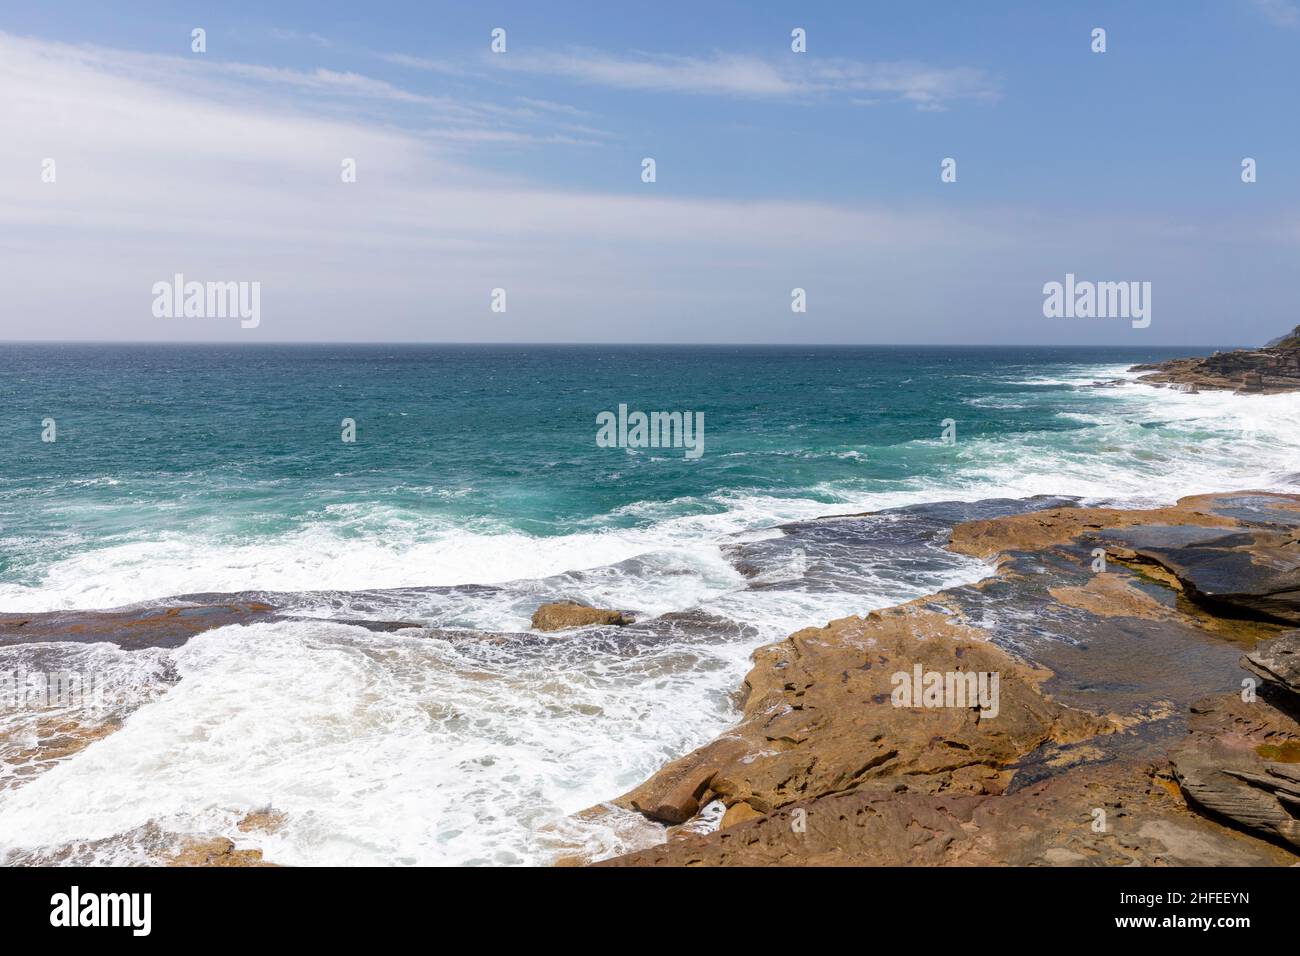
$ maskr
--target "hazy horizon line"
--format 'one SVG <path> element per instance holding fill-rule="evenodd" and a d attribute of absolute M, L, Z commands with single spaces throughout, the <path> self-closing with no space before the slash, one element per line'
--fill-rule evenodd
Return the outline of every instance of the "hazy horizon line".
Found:
<path fill-rule="evenodd" d="M 1068 343 L 896 343 L 862 342 L 841 343 L 831 342 L 611 342 L 589 341 L 546 342 L 534 341 L 427 341 L 275 340 L 251 342 L 212 340 L 132 340 L 124 341 L 81 339 L 42 340 L 38 339 L 0 340 L 0 346 L 42 345 L 153 346 L 223 346 L 246 347 L 273 346 L 355 346 L 378 347 L 409 346 L 472 347 L 594 347 L 803 348 L 1036 348 L 1114 350 L 1140 348 L 1197 349 L 1254 349 L 1268 347 L 1264 344 L 1256 345 L 1223 343 L 1211 344 L 1159 344 L 1143 345 Z"/>

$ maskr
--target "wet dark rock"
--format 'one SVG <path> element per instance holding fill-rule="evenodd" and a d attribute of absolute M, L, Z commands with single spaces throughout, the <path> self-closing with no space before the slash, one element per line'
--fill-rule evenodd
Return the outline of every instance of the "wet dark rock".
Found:
<path fill-rule="evenodd" d="M 1294 630 L 1259 644 L 1242 659 L 1243 666 L 1261 677 L 1265 682 L 1300 698 L 1300 630 Z"/>
<path fill-rule="evenodd" d="M 1140 557 L 1156 562 L 1175 575 L 1189 596 L 1201 603 L 1243 615 L 1300 624 L 1300 542 L 1293 533 L 1262 530 L 1251 530 L 1167 545 L 1140 545 L 1132 548 Z"/>
<path fill-rule="evenodd" d="M 128 651 L 151 647 L 176 648 L 200 633 L 227 626 L 284 621 L 326 620 L 335 623 L 361 627 L 378 633 L 424 627 L 420 622 L 347 618 L 321 618 L 287 614 L 266 603 L 237 594 L 227 595 L 199 595 L 214 603 L 183 603 L 187 598 L 171 598 L 172 604 L 137 605 L 104 611 L 61 611 L 12 615 L 0 614 L 0 646 L 53 641 L 112 642 Z"/>
<path fill-rule="evenodd" d="M 280 616 L 271 605 L 247 601 L 231 601 L 217 604 L 191 604 L 172 606 L 137 606 L 105 611 L 62 611 L 17 615 L 0 615 L 0 646 L 47 641 L 112 642 L 127 650 L 149 647 L 179 647 L 195 635 L 211 629 L 232 625 L 274 621 Z"/>

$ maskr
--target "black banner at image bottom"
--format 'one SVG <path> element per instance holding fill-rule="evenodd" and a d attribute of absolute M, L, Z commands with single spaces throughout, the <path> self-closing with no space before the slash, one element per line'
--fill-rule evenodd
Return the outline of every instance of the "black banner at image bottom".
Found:
<path fill-rule="evenodd" d="M 0 913 L 8 942 L 76 936 L 78 943 L 111 939 L 129 944 L 154 940 L 188 942 L 205 935 L 238 933 L 261 943 L 374 939 L 375 932 L 428 932 L 432 921 L 447 929 L 472 921 L 493 934 L 552 935 L 564 924 L 566 934 L 624 930 L 630 920 L 647 919 L 662 928 L 681 918 L 718 925 L 719 932 L 757 932 L 764 940 L 819 923 L 881 927 L 890 924 L 909 933 L 948 933 L 963 923 L 973 930 L 1040 934 L 1038 939 L 1181 938 L 1192 932 L 1219 941 L 1259 929 L 1281 931 L 1297 886 L 1295 869 L 982 868 L 632 869 L 569 868 L 498 870 L 271 868 L 250 869 L 168 869 L 0 868 Z"/>

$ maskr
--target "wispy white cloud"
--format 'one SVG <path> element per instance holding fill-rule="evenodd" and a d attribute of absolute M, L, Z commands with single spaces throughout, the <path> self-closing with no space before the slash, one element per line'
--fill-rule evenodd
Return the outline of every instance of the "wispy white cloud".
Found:
<path fill-rule="evenodd" d="M 559 103 L 553 101 L 522 96 L 517 98 L 519 102 L 530 108 L 558 113 L 578 117 L 589 117 L 593 115 L 590 111 L 577 108 L 571 105 Z"/>
<path fill-rule="evenodd" d="M 375 116 L 374 104 L 387 90 L 333 75 L 243 72 L 236 76 L 216 60 L 180 60 L 0 36 L 0 244 L 7 279 L 0 303 L 0 338 L 165 339 L 252 339 L 235 324 L 154 319 L 151 285 L 180 271 L 198 280 L 261 281 L 264 296 L 259 338 L 275 340 L 596 341 L 997 341 L 1041 337 L 1041 284 L 1067 271 L 1170 280 L 1160 288 L 1168 314 L 1202 309 L 1205 289 L 1186 277 L 1219 275 L 1224 242 L 1252 243 L 1250 261 L 1294 256 L 1294 235 L 1285 248 L 1265 244 L 1259 223 L 1157 221 L 1110 209 L 1072 218 L 1063 230 L 1060 215 L 963 205 L 830 203 L 777 199 L 687 198 L 637 183 L 625 190 L 563 189 L 474 165 L 474 150 L 453 150 L 455 138 L 505 128 L 449 123 L 404 129 Z M 808 288 L 812 311 L 793 318 L 788 299 L 793 286 Z M 489 292 L 498 286 L 509 290 L 509 313 L 489 313 Z M 305 89 L 305 102 L 262 95 L 262 87 Z M 342 183 L 339 163 L 346 157 L 357 161 L 357 182 Z M 320 86 L 341 111 L 324 114 L 313 106 Z M 57 160 L 57 183 L 40 182 L 45 157 Z M 1073 327 L 1052 332 L 1074 342 L 1089 330 Z M 355 86 L 364 92 L 341 98 L 331 90 Z M 542 110 L 535 102 L 503 109 Z"/>
<path fill-rule="evenodd" d="M 709 59 L 663 56 L 648 58 L 619 58 L 596 53 L 512 54 L 504 66 L 524 72 L 569 77 L 581 81 L 618 88 L 690 93 L 759 96 L 787 95 L 798 91 L 801 86 L 764 61 L 750 57 L 721 55 Z"/>
<path fill-rule="evenodd" d="M 396 65 L 418 70 L 453 75 L 461 75 L 467 72 L 463 66 L 446 60 L 438 60 L 396 52 L 375 54 L 383 61 Z"/>
<path fill-rule="evenodd" d="M 309 43 L 314 46 L 324 49 L 332 48 L 333 44 L 331 40 L 315 32 L 304 32 L 280 28 L 271 29 L 271 35 L 276 39 L 289 42 Z"/>
<path fill-rule="evenodd" d="M 575 51 L 549 54 L 513 54 L 499 58 L 505 67 L 527 73 L 557 76 L 615 88 L 693 94 L 750 97 L 785 97 L 814 94 L 854 94 L 865 103 L 872 98 L 907 101 L 921 108 L 940 108 L 949 101 L 972 98 L 987 99 L 997 95 L 997 80 L 983 70 L 961 67 L 940 67 L 913 62 L 889 62 L 871 63 L 841 59 L 811 60 L 792 54 L 785 62 L 749 56 L 718 53 L 710 57 L 646 55 L 616 57 L 593 52 Z"/>
<path fill-rule="evenodd" d="M 547 101 L 516 97 L 512 102 L 500 103 L 443 94 L 433 95 L 416 92 L 387 81 L 350 71 L 342 72 L 325 69 L 303 70 L 233 62 L 216 62 L 212 68 L 216 73 L 273 86 L 288 87 L 298 92 L 334 99 L 340 97 L 363 99 L 398 106 L 413 106 L 423 109 L 422 115 L 441 121 L 441 127 L 430 132 L 447 141 L 473 142 L 551 143 L 555 144 L 590 145 L 609 135 L 602 130 L 575 122 L 570 117 L 592 116 L 586 112 Z"/>
<path fill-rule="evenodd" d="M 832 61 L 824 65 L 818 65 L 812 72 L 812 82 L 815 89 L 849 93 L 859 97 L 868 97 L 873 104 L 883 99 L 895 98 L 909 102 L 921 109 L 940 109 L 952 101 L 964 99 L 990 100 L 998 95 L 998 84 L 996 79 L 982 70 L 971 68 L 941 68 L 913 62 L 897 62 L 868 64 L 840 61 Z"/>
<path fill-rule="evenodd" d="M 557 109 L 544 109 L 513 96 L 503 103 L 446 94 L 428 94 L 356 72 L 322 68 L 299 69 L 231 61 L 213 57 L 161 55 L 17 38 L 0 33 L 0 38 L 17 52 L 9 66 L 17 84 L 37 83 L 43 69 L 55 70 L 59 77 L 92 86 L 109 76 L 130 84 L 143 84 L 170 94 L 190 94 L 299 113 L 351 117 L 363 110 L 367 120 L 425 132 L 436 131 L 446 142 L 501 142 L 593 144 L 608 134 L 577 122 Z"/>
<path fill-rule="evenodd" d="M 353 72 L 341 72 L 320 68 L 308 71 L 243 63 L 217 61 L 215 69 L 232 75 L 255 80 L 292 86 L 302 90 L 320 93 L 357 96 L 405 103 L 434 104 L 447 102 L 446 98 L 423 95 L 409 91 L 388 82 Z"/>

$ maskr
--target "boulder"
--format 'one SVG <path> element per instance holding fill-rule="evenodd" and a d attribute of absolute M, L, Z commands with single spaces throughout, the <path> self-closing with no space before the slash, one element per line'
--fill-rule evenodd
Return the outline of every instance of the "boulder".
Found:
<path fill-rule="evenodd" d="M 237 828 L 242 832 L 263 832 L 269 834 L 277 833 L 287 823 L 287 814 L 269 807 L 262 810 L 253 811 L 245 815 L 237 824 Z"/>
<path fill-rule="evenodd" d="M 749 821 L 749 820 L 761 818 L 763 814 L 752 808 L 748 803 L 740 802 L 733 805 L 727 809 L 720 824 L 721 828 L 725 828 Z"/>
<path fill-rule="evenodd" d="M 598 625 L 622 626 L 631 623 L 632 619 L 621 611 L 600 609 L 570 601 L 545 603 L 534 613 L 531 624 L 534 629 L 545 631 L 552 631 Z"/>
<path fill-rule="evenodd" d="M 1113 730 L 1109 720 L 1058 705 L 1037 688 L 1051 673 L 1022 663 L 984 638 L 983 633 L 955 622 L 947 615 L 916 603 L 803 630 L 755 653 L 755 666 L 746 679 L 744 717 L 740 725 L 706 746 L 667 765 L 651 779 L 615 802 L 667 824 L 682 823 L 714 798 L 764 814 L 814 796 L 852 790 L 871 781 L 887 781 L 891 787 L 930 792 L 1002 793 L 1012 775 L 1013 765 L 1031 751 Z M 924 673 L 998 675 L 997 713 L 991 717 L 978 706 L 924 706 L 898 703 L 896 674 L 911 678 L 917 668 Z"/>

